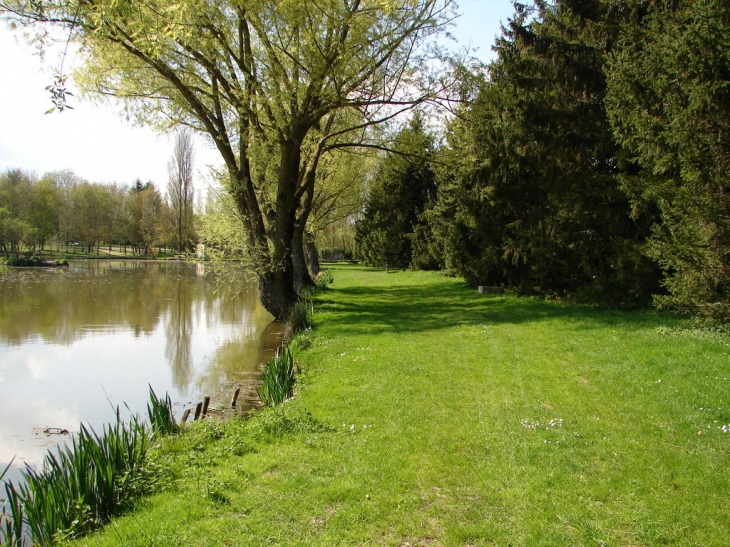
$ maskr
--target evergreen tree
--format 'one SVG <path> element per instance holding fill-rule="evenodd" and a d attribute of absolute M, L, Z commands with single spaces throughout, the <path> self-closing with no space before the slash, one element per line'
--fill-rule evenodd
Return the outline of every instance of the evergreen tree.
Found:
<path fill-rule="evenodd" d="M 605 55 L 614 46 L 622 20 L 633 15 L 624 2 L 580 1 L 536 2 L 533 10 L 516 3 L 516 14 L 495 44 L 499 59 L 489 67 L 490 80 L 483 82 L 474 102 L 451 128 L 449 139 L 455 167 L 441 182 L 440 201 L 429 214 L 439 217 L 438 227 L 450 264 L 471 284 L 507 285 L 522 293 L 576 294 L 587 300 L 617 303 L 647 298 L 657 287 L 658 268 L 642 254 L 642 245 L 649 233 L 649 213 L 632 219 L 629 201 L 621 188 L 619 176 L 624 172 L 621 150 L 614 141 L 604 106 L 606 83 L 604 75 Z"/>
<path fill-rule="evenodd" d="M 657 1 L 648 16 L 627 27 L 609 65 L 609 89 L 607 104 L 616 139 L 632 153 L 631 159 L 642 168 L 641 175 L 626 181 L 625 186 L 636 208 L 659 207 L 662 221 L 656 223 L 649 247 L 649 254 L 659 261 L 666 274 L 665 284 L 671 295 L 656 299 L 660 307 L 671 307 L 725 321 L 730 320 L 730 182 L 728 175 L 730 164 L 730 12 L 726 0 Z"/>
<path fill-rule="evenodd" d="M 397 137 L 393 150 L 388 152 L 377 167 L 370 186 L 363 216 L 357 226 L 356 238 L 359 255 L 366 264 L 382 266 L 387 263 L 395 267 L 406 267 L 412 264 L 413 256 L 412 239 L 422 221 L 418 217 L 424 211 L 429 200 L 435 197 L 435 177 L 431 164 L 433 149 L 433 140 L 425 131 L 422 118 L 417 114 Z M 431 265 L 419 257 L 419 264 Z"/>

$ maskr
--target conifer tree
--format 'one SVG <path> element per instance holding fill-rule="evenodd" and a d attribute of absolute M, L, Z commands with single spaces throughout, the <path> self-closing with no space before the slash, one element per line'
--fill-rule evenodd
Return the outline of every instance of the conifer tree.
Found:
<path fill-rule="evenodd" d="M 605 111 L 605 54 L 614 46 L 622 21 L 632 13 L 625 5 L 592 0 L 578 2 L 565 0 L 554 3 L 536 2 L 533 10 L 516 3 L 517 11 L 495 46 L 499 59 L 489 67 L 489 79 L 483 82 L 474 101 L 452 127 L 449 140 L 456 169 L 442 180 L 439 205 L 431 212 L 441 218 L 440 231 L 450 264 L 471 284 L 507 285 L 524 293 L 575 294 L 592 301 L 631 302 L 647 298 L 657 287 L 658 268 L 642 254 L 642 245 L 649 233 L 649 213 L 632 219 L 630 204 L 622 189 L 619 177 L 625 170 L 621 148 L 616 145 Z"/>
<path fill-rule="evenodd" d="M 419 217 L 435 194 L 435 176 L 430 162 L 433 151 L 433 140 L 425 131 L 422 118 L 416 114 L 396 138 L 397 144 L 386 155 L 377 167 L 371 183 L 363 217 L 357 226 L 357 242 L 359 254 L 367 265 L 381 266 L 387 263 L 394 267 L 409 267 L 413 258 L 412 239 L 420 223 Z"/>
<path fill-rule="evenodd" d="M 657 1 L 647 16 L 626 27 L 617 49 L 610 59 L 609 69 L 607 107 L 617 140 L 629 151 L 641 174 L 626 181 L 625 187 L 636 208 L 657 207 L 661 212 L 661 222 L 656 223 L 648 249 L 650 255 L 659 261 L 666 275 L 664 283 L 671 295 L 656 299 L 660 307 L 673 308 L 723 321 L 730 320 L 730 81 L 730 11 L 725 0 Z"/>

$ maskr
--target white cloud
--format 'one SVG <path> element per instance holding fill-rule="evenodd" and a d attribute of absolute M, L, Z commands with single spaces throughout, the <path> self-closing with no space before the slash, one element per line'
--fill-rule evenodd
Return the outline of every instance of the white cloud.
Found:
<path fill-rule="evenodd" d="M 52 365 L 48 361 L 35 357 L 31 357 L 26 361 L 25 366 L 31 373 L 33 379 L 39 381 L 44 379 L 48 376 L 48 372 Z"/>

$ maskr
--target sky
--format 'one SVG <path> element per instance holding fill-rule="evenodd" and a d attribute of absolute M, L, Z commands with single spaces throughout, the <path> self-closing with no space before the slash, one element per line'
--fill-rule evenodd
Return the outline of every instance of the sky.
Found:
<path fill-rule="evenodd" d="M 131 184 L 135 180 L 152 181 L 163 193 L 167 179 L 167 164 L 172 153 L 172 135 L 161 135 L 143 127 L 134 127 L 117 113 L 121 110 L 114 103 L 98 104 L 72 97 L 69 102 L 74 108 L 60 113 L 44 114 L 51 107 L 50 96 L 45 87 L 51 84 L 56 58 L 48 55 L 44 63 L 19 35 L 0 23 L 0 172 L 10 168 L 18 168 L 40 174 L 50 171 L 70 169 L 84 179 L 94 182 Z M 511 0 L 459 0 L 461 16 L 450 31 L 459 45 L 477 49 L 476 56 L 485 62 L 493 58 L 491 47 L 503 24 L 513 13 Z M 200 139 L 196 146 L 195 163 L 199 178 L 204 178 L 208 165 L 217 166 L 221 164 L 217 152 Z M 73 81 L 68 88 L 73 92 Z"/>

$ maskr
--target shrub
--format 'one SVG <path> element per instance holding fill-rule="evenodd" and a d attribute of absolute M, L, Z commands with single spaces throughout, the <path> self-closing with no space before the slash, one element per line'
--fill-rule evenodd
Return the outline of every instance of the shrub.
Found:
<path fill-rule="evenodd" d="M 36 267 L 42 265 L 42 261 L 39 257 L 35 257 L 29 258 L 21 257 L 17 258 L 11 257 L 5 263 L 6 266 L 25 267 Z"/>
<path fill-rule="evenodd" d="M 328 285 L 333 283 L 334 281 L 333 275 L 330 270 L 322 270 L 317 274 L 316 279 L 316 284 L 319 289 L 325 289 Z"/>

